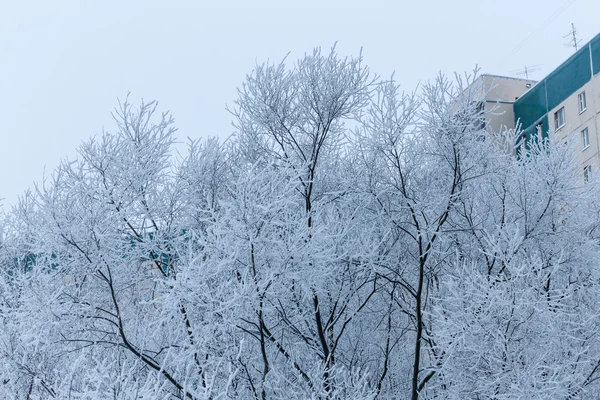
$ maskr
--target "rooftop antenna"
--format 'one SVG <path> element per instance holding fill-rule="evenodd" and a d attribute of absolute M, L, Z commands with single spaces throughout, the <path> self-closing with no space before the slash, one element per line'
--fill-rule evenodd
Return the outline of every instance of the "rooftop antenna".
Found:
<path fill-rule="evenodd" d="M 538 71 L 542 65 L 538 65 L 528 66 L 527 65 L 523 67 L 525 68 L 518 69 L 511 72 L 515 74 L 518 76 L 525 76 L 526 79 L 529 79 L 529 74 Z"/>
<path fill-rule="evenodd" d="M 569 38 L 568 42 L 564 44 L 565 46 L 572 47 L 577 51 L 580 43 L 581 43 L 582 39 L 577 39 L 577 31 L 574 25 L 574 23 L 571 23 L 571 31 L 564 36 L 562 37 L 565 38 Z"/>

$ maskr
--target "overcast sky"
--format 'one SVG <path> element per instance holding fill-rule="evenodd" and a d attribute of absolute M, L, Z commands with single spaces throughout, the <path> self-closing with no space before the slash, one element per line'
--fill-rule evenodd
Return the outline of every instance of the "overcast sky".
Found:
<path fill-rule="evenodd" d="M 227 136 L 232 133 L 231 118 L 223 108 L 235 100 L 237 88 L 256 63 L 269 59 L 278 61 L 289 52 L 296 58 L 318 46 L 328 48 L 336 41 L 341 55 L 356 55 L 362 46 L 365 60 L 373 72 L 388 77 L 394 70 L 397 81 L 410 90 L 420 81 L 434 78 L 439 71 L 450 73 L 468 71 L 478 64 L 485 73 L 512 75 L 525 66 L 540 66 L 530 77 L 540 79 L 574 52 L 563 44 L 573 21 L 581 38 L 587 41 L 600 32 L 600 0 L 487 0 L 340 1 L 246 1 L 58 0 L 20 1 L 0 0 L 0 198 L 5 197 L 4 206 L 16 203 L 17 196 L 56 167 L 62 158 L 75 156 L 80 142 L 105 129 L 110 132 L 114 127 L 110 114 L 119 99 L 131 91 L 131 99 L 159 100 L 161 110 L 170 110 L 175 117 L 179 140 L 210 135 Z"/>

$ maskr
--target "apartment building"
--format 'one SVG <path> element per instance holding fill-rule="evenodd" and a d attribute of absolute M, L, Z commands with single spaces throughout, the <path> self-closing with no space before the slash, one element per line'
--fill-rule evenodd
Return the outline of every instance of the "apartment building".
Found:
<path fill-rule="evenodd" d="M 523 94 L 535 86 L 537 82 L 532 80 L 501 76 L 497 75 L 483 74 L 474 81 L 469 88 L 473 101 L 477 102 L 484 111 L 488 119 L 487 124 L 487 129 L 491 132 L 500 132 L 506 129 L 511 129 L 515 127 L 515 121 L 514 104 Z"/>
<path fill-rule="evenodd" d="M 489 129 L 496 132 L 520 126 L 524 140 L 528 141 L 538 134 L 546 135 L 555 133 L 563 141 L 575 136 L 578 140 L 578 152 L 584 179 L 593 171 L 600 171 L 600 115 L 600 33 L 590 41 L 539 82 L 529 80 L 489 75 L 482 75 L 474 84 L 478 85 L 475 92 L 482 92 L 482 97 L 478 100 L 483 102 L 485 111 L 493 110 L 488 115 Z"/>

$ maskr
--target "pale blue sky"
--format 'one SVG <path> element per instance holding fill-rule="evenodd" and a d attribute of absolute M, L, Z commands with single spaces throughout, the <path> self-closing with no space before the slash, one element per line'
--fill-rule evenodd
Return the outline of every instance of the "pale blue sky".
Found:
<path fill-rule="evenodd" d="M 269 58 L 278 62 L 289 51 L 293 59 L 319 45 L 329 48 L 337 40 L 339 53 L 356 55 L 362 46 L 365 60 L 373 72 L 386 76 L 395 71 L 397 80 L 409 91 L 421 80 L 431 79 L 440 71 L 447 73 L 467 71 L 479 64 L 483 72 L 509 75 L 526 65 L 542 65 L 531 77 L 538 80 L 573 53 L 563 38 L 574 21 L 582 38 L 589 39 L 600 32 L 598 0 L 514 0 L 492 1 L 479 0 L 379 1 L 223 1 L 219 2 L 130 0 L 124 1 L 61 0 L 19 1 L 0 0 L 0 197 L 6 198 L 5 204 L 15 204 L 18 195 L 41 178 L 45 167 L 48 174 L 65 156 L 73 157 L 80 142 L 104 129 L 110 131 L 114 127 L 110 114 L 117 101 L 130 91 L 132 100 L 159 99 L 161 109 L 172 111 L 179 129 L 178 138 L 212 135 L 227 136 L 232 132 L 231 119 L 224 107 L 235 100 L 237 87 L 255 64 Z"/>

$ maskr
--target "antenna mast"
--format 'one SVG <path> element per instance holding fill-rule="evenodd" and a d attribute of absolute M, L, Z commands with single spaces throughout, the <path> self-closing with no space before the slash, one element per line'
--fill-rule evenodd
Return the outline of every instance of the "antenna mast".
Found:
<path fill-rule="evenodd" d="M 529 80 L 529 74 L 539 70 L 541 66 L 542 65 L 535 65 L 529 66 L 525 65 L 524 68 L 512 71 L 512 73 L 513 73 L 519 76 L 525 76 L 525 78 Z"/>
<path fill-rule="evenodd" d="M 566 34 L 563 38 L 567 38 L 570 37 L 569 42 L 564 45 L 566 46 L 573 47 L 577 52 L 578 48 L 578 47 L 582 40 L 583 39 L 577 39 L 577 31 L 573 23 L 572 22 L 571 26 L 572 28 L 570 32 Z"/>

